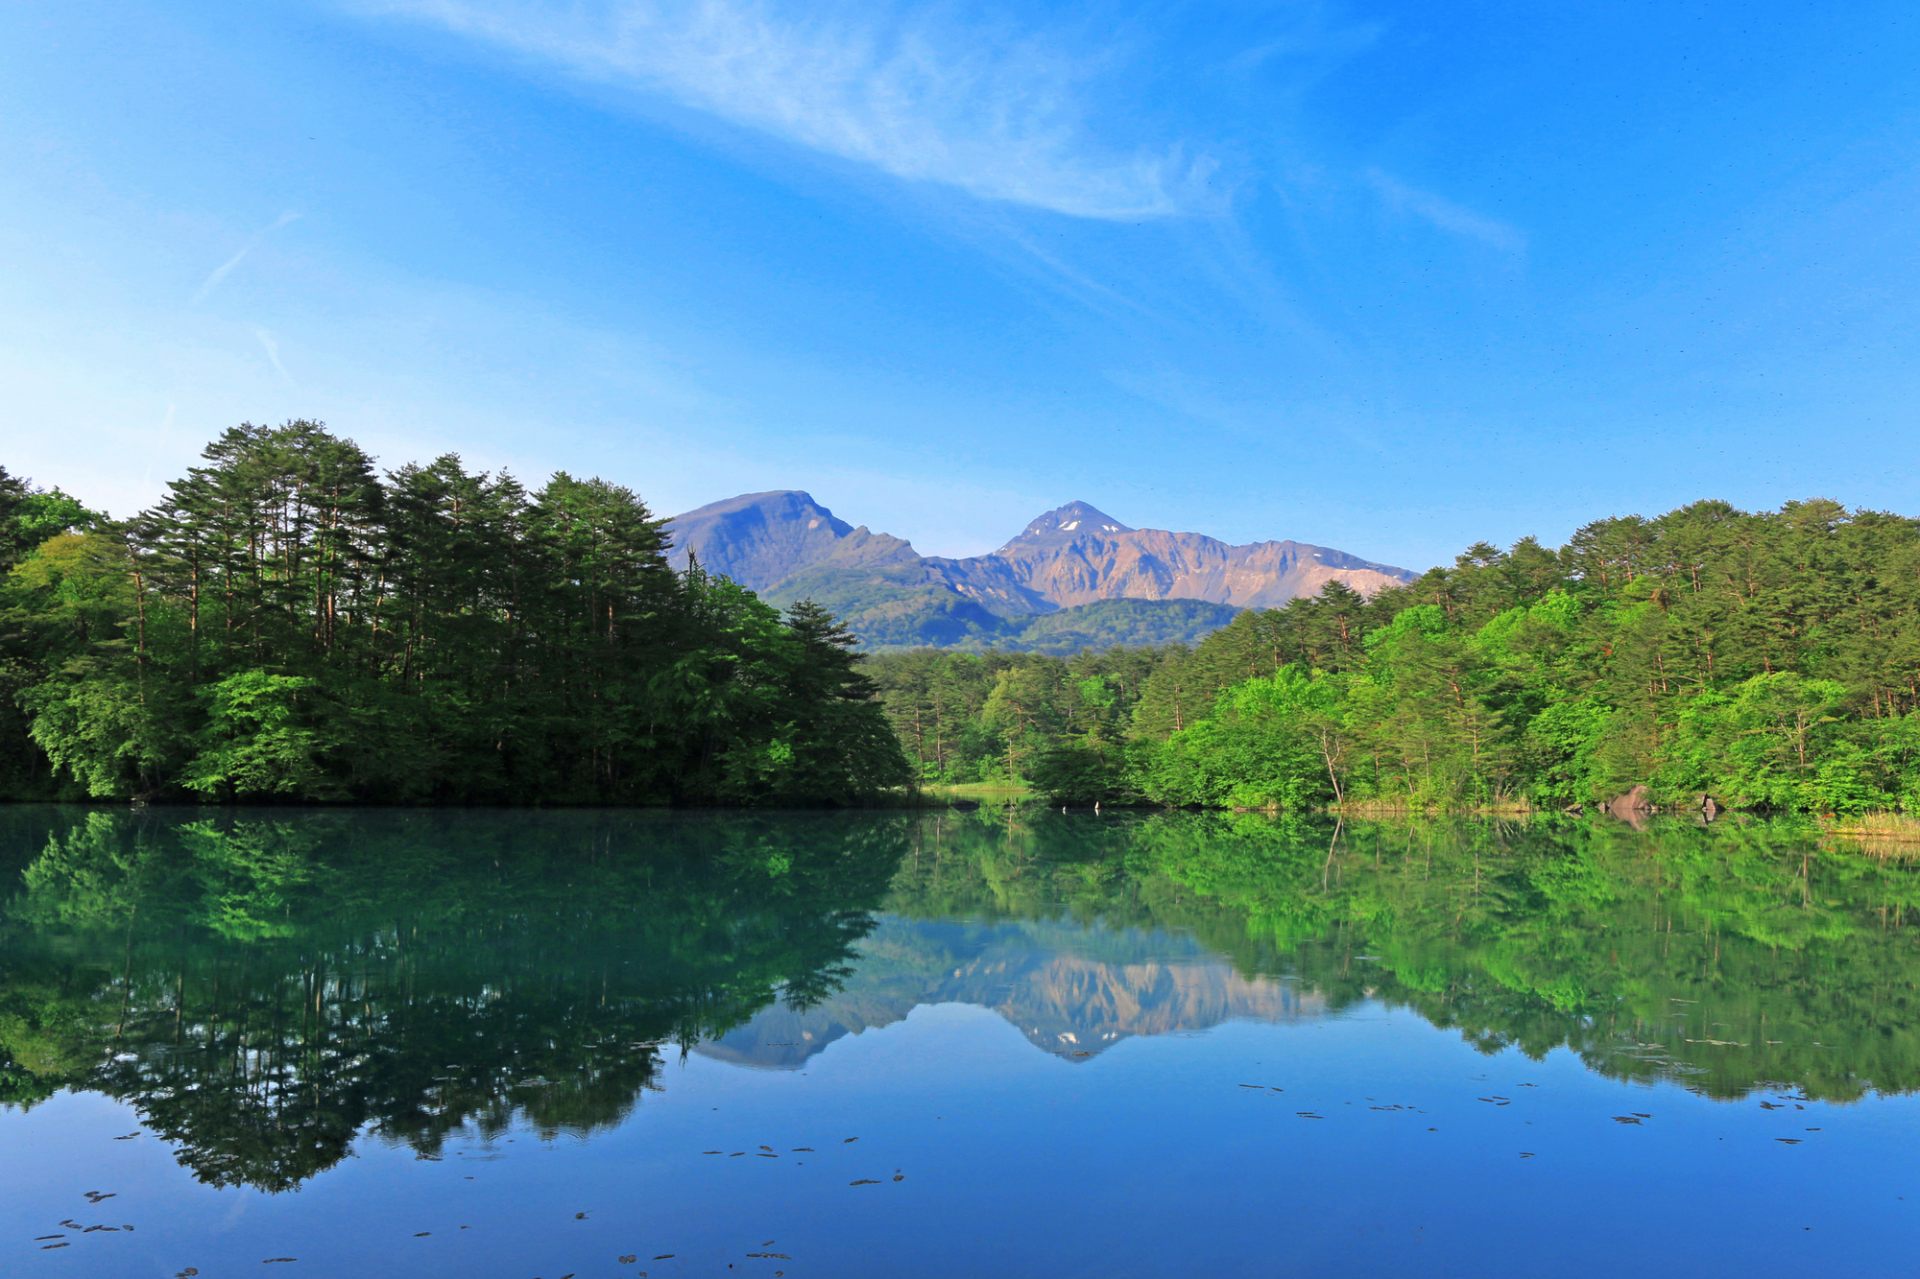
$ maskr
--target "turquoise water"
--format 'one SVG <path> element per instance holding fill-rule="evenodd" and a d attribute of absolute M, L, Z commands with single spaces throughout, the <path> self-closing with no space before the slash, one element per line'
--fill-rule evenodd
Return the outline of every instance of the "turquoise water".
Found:
<path fill-rule="evenodd" d="M 599 813 L 117 813 L 0 809 L 0 1273 L 40 1275 L 736 1275 L 1905 1274 L 1920 1233 L 1917 870 L 1815 847 L 1791 826 L 1344 825 L 1201 816 L 971 813 L 762 816 Z"/>

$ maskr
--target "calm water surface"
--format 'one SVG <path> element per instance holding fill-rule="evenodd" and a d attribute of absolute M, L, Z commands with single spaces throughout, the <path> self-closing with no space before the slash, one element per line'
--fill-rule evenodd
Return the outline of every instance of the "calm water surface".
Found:
<path fill-rule="evenodd" d="M 977 813 L 787 817 L 574 813 L 124 813 L 0 808 L 0 1275 L 382 1275 L 562 1276 L 1911 1274 L 1920 1234 L 1919 869 L 1822 851 L 1792 827 L 1334 826 L 1253 818 Z"/>

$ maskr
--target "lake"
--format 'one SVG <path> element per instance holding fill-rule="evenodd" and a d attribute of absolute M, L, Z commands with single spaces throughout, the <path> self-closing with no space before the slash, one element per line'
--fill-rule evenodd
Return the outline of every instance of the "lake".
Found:
<path fill-rule="evenodd" d="M 0 1272 L 12 1275 L 916 1276 L 1906 1274 L 1920 1238 L 1920 868 L 1820 848 L 1805 826 L 1596 822 L 1361 824 L 1182 814 L 1061 814 L 1042 810 L 790 815 L 478 812 L 118 811 L 0 808 Z"/>

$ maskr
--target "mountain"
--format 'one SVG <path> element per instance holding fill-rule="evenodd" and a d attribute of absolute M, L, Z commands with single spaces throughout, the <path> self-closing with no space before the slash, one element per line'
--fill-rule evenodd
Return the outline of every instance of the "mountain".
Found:
<path fill-rule="evenodd" d="M 848 525 L 804 492 L 783 491 L 741 495 L 674 518 L 670 523 L 677 567 L 685 567 L 687 551 L 695 551 L 705 569 L 725 575 L 750 589 L 763 592 L 805 568 L 868 568 L 920 560 L 907 541 Z"/>
<path fill-rule="evenodd" d="M 904 539 L 847 524 L 803 491 L 744 494 L 669 520 L 673 563 L 684 568 L 691 557 L 782 606 L 810 597 L 843 618 L 867 647 L 997 648 L 1064 653 L 1113 645 L 1188 642 L 1224 625 L 1242 608 L 1272 608 L 1338 580 L 1365 596 L 1412 579 L 1406 570 L 1292 540 L 1232 545 L 1202 534 L 1133 528 L 1078 500 L 1039 516 L 1007 544 L 987 555 L 964 558 L 922 556 Z"/>
<path fill-rule="evenodd" d="M 1341 551 L 1290 541 L 1273 541 L 1234 546 L 1201 534 L 1127 528 L 1084 502 L 1075 502 L 1035 519 L 1021 534 L 987 558 L 1004 563 L 1019 583 L 1062 608 L 1110 598 L 1202 600 L 1242 608 L 1272 608 L 1300 595 L 1316 594 L 1328 581 L 1339 580 L 1365 595 L 1412 579 L 1405 570 L 1364 560 Z"/>

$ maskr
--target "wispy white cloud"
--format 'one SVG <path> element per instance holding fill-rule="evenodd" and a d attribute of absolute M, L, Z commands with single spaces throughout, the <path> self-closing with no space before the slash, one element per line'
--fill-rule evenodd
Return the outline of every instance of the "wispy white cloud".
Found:
<path fill-rule="evenodd" d="M 734 124 L 904 179 L 954 187 L 977 197 L 1092 219 L 1127 220 L 1172 217 L 1198 207 L 1213 164 L 1179 145 L 1150 146 L 1103 139 L 1093 118 L 1103 76 L 1115 73 L 1107 54 L 1040 31 L 962 23 L 948 10 L 912 17 L 893 16 L 883 4 L 782 5 L 768 0 L 590 0 L 562 7 L 525 0 L 361 0 L 361 9 L 413 19 L 551 65 L 574 77 L 655 95 Z"/>
<path fill-rule="evenodd" d="M 253 331 L 269 362 L 274 369 L 290 386 L 294 383 L 287 371 L 281 359 L 278 341 L 272 333 L 263 327 L 255 327 Z"/>
<path fill-rule="evenodd" d="M 301 215 L 297 212 L 289 210 L 282 213 L 271 223 L 257 231 L 244 242 L 241 248 L 207 275 L 190 299 L 191 304 L 197 305 L 215 290 L 269 234 L 298 220 Z"/>
<path fill-rule="evenodd" d="M 1446 233 L 1474 241 L 1507 254 L 1518 255 L 1527 251 L 1526 235 L 1514 226 L 1479 213 L 1432 192 L 1415 187 L 1378 168 L 1368 168 L 1362 175 L 1367 184 L 1389 209 L 1396 213 L 1417 218 Z"/>
<path fill-rule="evenodd" d="M 1387 23 L 1376 21 L 1333 21 L 1327 9 L 1308 4 L 1291 13 L 1294 22 L 1279 33 L 1244 47 L 1227 61 L 1227 67 L 1238 72 L 1250 72 L 1270 63 L 1284 61 L 1296 67 L 1330 70 L 1376 45 L 1389 29 Z"/>

